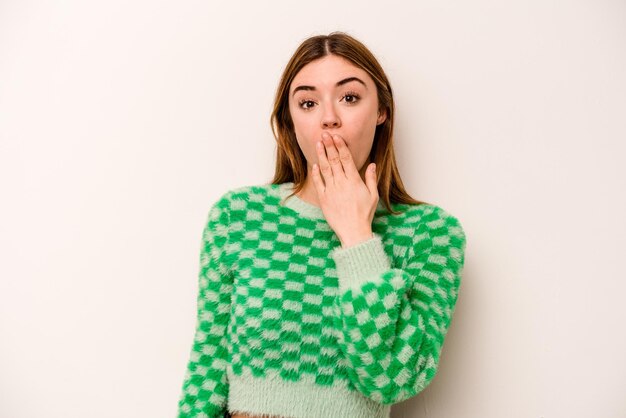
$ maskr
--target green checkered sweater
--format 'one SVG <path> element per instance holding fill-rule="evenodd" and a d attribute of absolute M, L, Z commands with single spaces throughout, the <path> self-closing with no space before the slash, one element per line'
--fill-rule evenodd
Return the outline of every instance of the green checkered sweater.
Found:
<path fill-rule="evenodd" d="M 437 371 L 444 341 L 456 305 L 464 261 L 465 235 L 459 220 L 438 206 L 429 204 L 415 205 L 393 203 L 391 207 L 402 212 L 394 216 L 386 211 L 380 199 L 372 224 L 373 238 L 346 248 L 342 247 L 338 238 L 325 219 L 322 210 L 295 195 L 284 200 L 293 190 L 293 182 L 239 187 L 224 193 L 210 208 L 202 236 L 195 334 L 178 404 L 178 418 L 197 417 L 227 417 L 229 412 L 272 417 L 307 418 L 388 418 L 391 405 L 416 395 L 430 383 Z"/>

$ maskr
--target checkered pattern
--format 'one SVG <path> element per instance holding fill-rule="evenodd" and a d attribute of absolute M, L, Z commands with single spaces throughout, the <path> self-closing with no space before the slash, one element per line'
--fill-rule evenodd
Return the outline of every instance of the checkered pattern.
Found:
<path fill-rule="evenodd" d="M 199 288 L 197 300 L 197 318 L 195 336 L 184 380 L 183 394 L 180 400 L 178 413 L 180 417 L 223 417 L 224 408 L 228 395 L 228 383 L 224 372 L 228 356 L 228 343 L 225 331 L 230 319 L 231 295 L 233 288 L 233 275 L 222 260 L 227 244 L 229 221 L 228 201 L 222 198 L 211 207 L 205 227 L 204 226 L 200 256 Z"/>
<path fill-rule="evenodd" d="M 279 185 L 261 185 L 233 189 L 222 196 L 211 208 L 204 231 L 201 249 L 196 333 L 179 402 L 178 417 L 223 417 L 227 409 L 229 387 L 226 369 L 237 375 L 249 375 L 261 378 L 277 376 L 285 382 L 296 382 L 307 379 L 322 387 L 349 389 L 382 404 L 393 404 L 414 396 L 427 386 L 436 372 L 444 339 L 456 304 L 464 260 L 465 236 L 458 220 L 438 206 L 393 204 L 393 208 L 402 212 L 399 216 L 378 211 L 372 223 L 374 238 L 348 248 L 342 248 L 336 234 L 324 220 L 303 216 L 291 208 L 280 205 Z"/>

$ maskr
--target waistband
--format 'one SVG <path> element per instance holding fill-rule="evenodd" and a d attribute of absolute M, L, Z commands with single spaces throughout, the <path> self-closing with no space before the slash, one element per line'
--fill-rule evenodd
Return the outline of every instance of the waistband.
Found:
<path fill-rule="evenodd" d="M 299 381 L 285 380 L 275 371 L 268 371 L 264 377 L 254 376 L 249 368 L 244 367 L 242 375 L 235 374 L 230 365 L 226 368 L 229 385 L 228 410 L 232 413 L 246 413 L 291 418 L 318 418 L 339 417 L 362 418 L 390 418 L 390 405 L 383 405 L 368 398 L 356 390 L 347 389 L 345 384 L 340 384 L 336 386 L 322 386 L 315 383 L 315 375 L 301 375 Z"/>

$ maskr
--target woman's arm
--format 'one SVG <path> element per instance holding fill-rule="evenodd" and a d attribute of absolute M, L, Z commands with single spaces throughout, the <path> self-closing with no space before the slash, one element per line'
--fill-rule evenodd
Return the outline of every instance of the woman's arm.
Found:
<path fill-rule="evenodd" d="M 178 418 L 207 417 L 212 418 L 223 417 L 225 413 L 229 389 L 226 373 L 227 357 L 228 353 L 226 332 L 229 320 L 233 282 L 231 273 L 223 261 L 223 256 L 228 237 L 229 214 L 228 209 L 228 201 L 223 197 L 211 207 L 203 233 L 200 255 L 200 265 L 197 301 L 197 317 L 195 335 L 185 375 L 181 394 L 178 405 Z"/>
<path fill-rule="evenodd" d="M 437 206 L 432 206 L 433 210 L 426 208 L 413 236 L 405 269 L 393 267 L 386 253 L 380 236 L 375 233 L 372 239 L 347 248 L 340 247 L 330 252 L 336 264 L 339 281 L 339 294 L 335 301 L 335 326 L 338 332 L 338 341 L 347 361 L 349 377 L 355 387 L 367 397 L 384 404 L 393 404 L 414 396 L 428 385 L 436 373 L 445 336 L 449 327 L 458 295 L 464 261 L 465 234 L 458 220 Z"/>

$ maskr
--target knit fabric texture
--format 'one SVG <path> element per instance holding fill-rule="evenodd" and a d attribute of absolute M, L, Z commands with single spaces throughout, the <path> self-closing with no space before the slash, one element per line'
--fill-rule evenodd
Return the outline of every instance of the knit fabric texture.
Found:
<path fill-rule="evenodd" d="M 434 204 L 415 205 L 392 203 L 392 208 L 401 214 L 389 214 L 380 200 L 372 223 L 373 237 L 344 249 L 327 222 L 321 209 L 294 195 L 284 200 L 293 190 L 293 182 L 240 187 L 227 191 L 210 208 L 201 241 L 196 330 L 178 404 L 178 418 L 214 418 L 239 413 L 265 417 L 305 418 L 389 418 L 391 405 L 415 396 L 431 382 L 437 372 L 445 337 L 449 328 L 459 293 L 466 241 L 459 219 Z"/>

